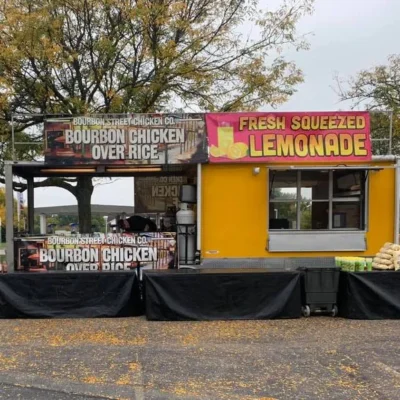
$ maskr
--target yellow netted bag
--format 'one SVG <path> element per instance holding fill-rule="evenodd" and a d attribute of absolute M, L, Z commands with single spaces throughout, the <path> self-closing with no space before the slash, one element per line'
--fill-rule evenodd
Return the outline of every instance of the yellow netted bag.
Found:
<path fill-rule="evenodd" d="M 397 251 L 394 255 L 393 260 L 394 268 L 396 271 L 400 270 L 400 251 Z"/>
<path fill-rule="evenodd" d="M 393 259 L 390 259 L 390 260 L 378 257 L 375 257 L 374 260 L 375 263 L 379 264 L 390 265 L 388 266 L 393 265 Z"/>
<path fill-rule="evenodd" d="M 392 254 L 388 253 L 381 253 L 381 252 L 376 254 L 377 259 L 378 258 L 390 260 L 393 258 L 394 250 Z"/>
<path fill-rule="evenodd" d="M 393 269 L 393 266 L 389 266 L 384 264 L 381 264 L 374 262 L 373 261 L 372 266 L 375 269 L 384 270 L 388 270 Z"/>

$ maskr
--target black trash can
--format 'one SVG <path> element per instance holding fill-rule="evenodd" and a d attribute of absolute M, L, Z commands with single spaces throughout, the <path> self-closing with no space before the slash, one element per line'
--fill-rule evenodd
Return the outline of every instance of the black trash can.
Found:
<path fill-rule="evenodd" d="M 303 305 L 302 310 L 304 316 L 307 317 L 311 315 L 311 313 L 328 313 L 335 317 L 338 313 L 337 302 L 337 295 L 339 283 L 340 268 L 330 267 L 323 268 L 319 267 L 303 267 L 298 269 L 303 272 L 302 281 L 302 301 Z"/>

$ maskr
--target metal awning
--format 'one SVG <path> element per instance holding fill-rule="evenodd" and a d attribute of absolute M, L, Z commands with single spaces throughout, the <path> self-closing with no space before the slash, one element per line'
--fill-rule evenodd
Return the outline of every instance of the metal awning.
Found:
<path fill-rule="evenodd" d="M 95 177 L 119 177 L 150 176 L 171 175 L 182 174 L 191 168 L 196 168 L 196 164 L 180 164 L 154 165 L 150 164 L 146 165 L 137 165 L 133 164 L 116 166 L 117 165 L 49 165 L 42 161 L 26 162 L 18 162 L 6 161 L 5 165 L 11 165 L 13 175 L 21 177 L 25 179 L 34 178 L 61 177 L 73 177 L 85 175 Z"/>
<path fill-rule="evenodd" d="M 92 215 L 103 216 L 112 216 L 114 219 L 116 215 L 124 213 L 128 215 L 135 215 L 135 210 L 134 206 L 109 205 L 91 204 L 91 211 Z M 78 215 L 78 205 L 64 205 L 62 206 L 34 207 L 34 211 L 35 215 L 40 215 L 40 214 L 49 216 L 54 215 Z"/>
<path fill-rule="evenodd" d="M 387 167 L 381 166 L 359 165 L 355 165 L 349 166 L 345 165 L 329 166 L 320 165 L 316 166 L 302 166 L 296 165 L 298 166 L 268 166 L 267 168 L 270 170 L 290 171 L 291 170 L 319 170 L 323 171 L 334 170 L 359 170 L 378 171 L 382 170 L 386 168 L 391 168 L 391 169 L 395 168 L 395 165 Z"/>

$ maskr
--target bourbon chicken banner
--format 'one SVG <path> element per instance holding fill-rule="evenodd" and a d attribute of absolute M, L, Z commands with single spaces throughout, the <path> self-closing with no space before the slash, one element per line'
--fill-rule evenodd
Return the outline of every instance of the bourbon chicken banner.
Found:
<path fill-rule="evenodd" d="M 123 115 L 83 116 L 63 119 L 47 119 L 44 124 L 45 136 L 45 162 L 52 164 L 62 164 L 66 165 L 83 164 L 154 164 L 163 165 L 167 164 L 200 163 L 208 161 L 204 114 L 131 114 Z"/>
<path fill-rule="evenodd" d="M 370 121 L 368 112 L 310 112 L 288 113 L 218 113 L 206 115 L 206 122 L 209 145 L 210 162 L 219 163 L 252 162 L 289 162 L 338 161 L 342 162 L 351 161 L 369 161 L 372 157 L 370 135 Z"/>
<path fill-rule="evenodd" d="M 136 234 L 111 234 L 99 236 L 88 235 L 76 236 L 54 236 L 38 238 L 21 239 L 16 242 L 16 271 L 33 272 L 64 271 L 126 271 L 133 270 L 138 266 L 147 269 L 170 269 L 176 267 L 176 234 L 168 232 L 162 233 L 153 233 L 148 232 Z"/>

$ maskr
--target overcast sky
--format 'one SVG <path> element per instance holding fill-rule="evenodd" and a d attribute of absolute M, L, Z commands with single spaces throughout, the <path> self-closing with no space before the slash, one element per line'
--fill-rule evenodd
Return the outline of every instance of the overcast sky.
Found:
<path fill-rule="evenodd" d="M 305 74 L 305 82 L 298 87 L 298 92 L 285 104 L 280 107 L 278 111 L 326 111 L 349 108 L 348 104 L 339 103 L 338 98 L 333 89 L 335 73 L 345 77 L 353 75 L 360 70 L 384 63 L 390 54 L 400 53 L 400 25 L 399 21 L 400 11 L 400 0 L 316 0 L 315 11 L 312 16 L 304 18 L 299 25 L 299 31 L 303 33 L 312 32 L 309 41 L 312 47 L 307 51 L 297 52 L 289 51 L 284 55 L 289 59 L 295 61 Z M 117 181 L 112 184 L 96 187 L 92 199 L 92 204 L 133 205 L 133 179 L 124 178 Z M 67 192 L 61 189 L 49 188 L 35 189 L 35 207 L 43 206 L 76 204 L 75 198 Z M 281 1 L 277 0 L 261 0 L 261 4 L 265 6 L 269 5 L 276 6 Z"/>

